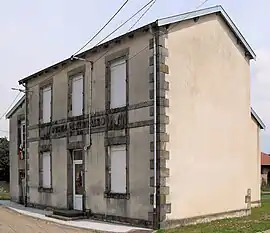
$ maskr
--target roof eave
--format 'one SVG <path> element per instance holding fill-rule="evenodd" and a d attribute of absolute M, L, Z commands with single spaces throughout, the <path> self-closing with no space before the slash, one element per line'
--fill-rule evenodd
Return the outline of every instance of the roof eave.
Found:
<path fill-rule="evenodd" d="M 13 107 L 6 115 L 6 119 L 10 119 L 11 117 L 14 113 L 14 111 L 15 113 L 17 109 L 24 103 L 25 99 L 25 95 L 22 97 L 21 98 Z"/>
<path fill-rule="evenodd" d="M 265 129 L 266 127 L 262 120 L 261 119 L 258 115 L 251 106 L 251 115 L 256 121 L 260 127 L 260 129 Z"/>
<path fill-rule="evenodd" d="M 192 19 L 196 17 L 206 16 L 207 15 L 215 13 L 220 13 L 236 37 L 242 44 L 248 54 L 250 58 L 256 60 L 256 55 L 252 48 L 251 47 L 247 42 L 244 37 L 236 26 L 222 7 L 222 6 L 219 5 L 211 7 L 195 11 L 189 12 L 182 14 L 165 18 L 161 19 L 158 20 L 158 26 L 163 26 L 179 22 L 186 20 Z"/>
<path fill-rule="evenodd" d="M 208 15 L 214 13 L 220 13 L 221 15 L 227 23 L 230 28 L 234 33 L 235 35 L 243 45 L 246 51 L 247 55 L 252 59 L 256 59 L 256 55 L 252 49 L 238 29 L 224 10 L 220 5 L 212 7 L 182 14 L 165 18 L 159 19 L 158 20 L 145 25 L 132 31 L 119 36 L 103 43 L 95 47 L 93 47 L 77 55 L 77 56 L 82 57 L 88 53 L 93 52 L 98 49 L 108 44 L 116 41 L 142 30 L 149 29 L 149 26 L 155 24 L 160 27 L 163 26 L 198 17 Z M 18 81 L 20 85 L 35 77 L 42 75 L 47 72 L 51 72 L 51 70 L 55 70 L 59 69 L 59 66 L 62 66 L 66 63 L 71 62 L 70 57 L 64 60 L 46 68 Z"/>
<path fill-rule="evenodd" d="M 76 55 L 76 57 L 80 57 L 83 58 L 87 55 L 86 54 L 93 52 L 107 45 L 115 42 L 127 37 L 131 37 L 133 34 L 141 31 L 145 31 L 149 30 L 149 27 L 157 23 L 156 22 L 156 21 L 149 23 L 133 30 L 129 32 L 119 36 L 111 39 L 111 40 L 103 42 L 101 44 L 91 48 Z M 62 66 L 70 62 L 72 62 L 71 57 L 66 59 L 52 65 L 46 68 L 32 74 L 18 81 L 19 84 L 21 85 L 25 83 L 29 80 L 45 73 L 49 73 L 50 70 L 55 70 L 55 71 L 60 67 L 58 66 Z"/>

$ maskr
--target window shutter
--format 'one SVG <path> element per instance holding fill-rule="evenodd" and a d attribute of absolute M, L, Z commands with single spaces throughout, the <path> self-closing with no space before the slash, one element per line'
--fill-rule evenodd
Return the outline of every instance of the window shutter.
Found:
<path fill-rule="evenodd" d="M 26 144 L 25 146 L 26 138 L 26 128 L 25 121 L 21 121 L 21 145 L 20 145 L 21 147 L 22 159 L 25 159 L 25 148 Z"/>
<path fill-rule="evenodd" d="M 125 59 L 121 59 L 111 63 L 110 72 L 110 107 L 113 108 L 123 107 L 126 106 L 126 61 Z"/>
<path fill-rule="evenodd" d="M 17 137 L 17 152 L 18 156 L 20 152 L 20 147 L 22 142 L 21 133 L 21 123 L 19 120 L 18 122 Z"/>
<path fill-rule="evenodd" d="M 124 146 L 114 146 L 112 147 L 111 148 L 110 154 L 111 160 L 111 192 L 114 193 L 126 193 L 126 147 Z"/>
<path fill-rule="evenodd" d="M 42 104 L 43 110 L 43 123 L 46 123 L 51 121 L 51 99 L 52 95 L 51 91 L 52 91 L 51 87 L 48 87 L 43 89 L 43 100 Z"/>
<path fill-rule="evenodd" d="M 40 89 L 39 94 L 39 118 L 40 122 L 43 122 L 43 91 L 44 90 Z"/>
<path fill-rule="evenodd" d="M 39 186 L 42 187 L 43 187 L 43 157 L 41 152 L 39 155 Z"/>
<path fill-rule="evenodd" d="M 82 75 L 78 75 L 72 79 L 72 116 L 79 116 L 83 114 L 83 77 Z"/>
<path fill-rule="evenodd" d="M 51 159 L 50 152 L 44 152 L 42 158 L 43 158 L 42 163 L 43 161 L 43 187 L 46 188 L 51 188 Z"/>
<path fill-rule="evenodd" d="M 68 85 L 68 111 L 70 115 L 72 111 L 72 78 L 69 78 Z"/>

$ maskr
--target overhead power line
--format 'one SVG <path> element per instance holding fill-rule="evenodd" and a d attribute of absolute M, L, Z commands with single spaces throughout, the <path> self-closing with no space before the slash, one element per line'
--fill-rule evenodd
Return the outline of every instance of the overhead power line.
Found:
<path fill-rule="evenodd" d="M 196 6 L 195 11 L 197 10 L 209 1 L 210 0 L 204 0 L 204 1 L 200 3 L 200 4 Z M 168 32 L 172 30 L 173 28 L 179 24 L 178 22 L 177 24 L 176 24 L 170 28 Z M 186 16 L 182 21 L 189 17 L 192 12 L 190 12 L 190 13 L 186 15 Z"/>
<path fill-rule="evenodd" d="M 16 96 L 12 102 L 3 114 L 0 118 L 0 120 L 5 117 L 5 116 L 10 109 L 16 101 L 20 94 L 20 91 Z"/>
<path fill-rule="evenodd" d="M 5 133 L 9 133 L 9 131 L 5 130 L 1 130 L 0 128 L 0 132 Z"/>
<path fill-rule="evenodd" d="M 152 3 L 145 11 L 138 19 L 129 29 L 128 31 L 131 31 L 136 25 L 147 13 L 152 7 L 156 2 L 156 0 L 154 0 Z"/>
<path fill-rule="evenodd" d="M 96 44 L 95 47 L 102 43 L 104 41 L 113 34 L 117 31 L 127 23 L 138 14 L 149 5 L 156 0 L 151 0 L 141 8 L 129 18 L 114 30 L 108 35 Z"/>
<path fill-rule="evenodd" d="M 114 14 L 101 29 L 88 41 L 87 42 L 87 43 L 83 45 L 80 49 L 76 51 L 73 55 L 74 56 L 80 52 L 82 50 L 97 37 L 104 28 L 112 21 L 123 8 L 128 2 L 130 0 L 126 0 L 121 6 Z"/>
<path fill-rule="evenodd" d="M 188 18 L 192 12 L 190 12 L 190 13 L 186 15 L 186 17 L 181 20 L 182 21 L 177 23 L 169 29 L 166 34 L 162 35 L 165 36 L 166 36 L 167 33 L 171 31 L 174 27 L 178 25 L 184 20 Z M 129 60 L 130 60 L 137 56 L 144 51 L 149 48 L 149 45 L 148 45 L 142 49 L 138 52 L 128 59 Z M 198 5 L 195 9 L 196 10 L 197 10 L 202 6 L 210 0 L 204 0 L 203 2 Z M 102 57 L 98 58 L 101 59 L 101 58 Z M 162 37 L 161 35 L 160 37 Z"/>
<path fill-rule="evenodd" d="M 94 47 L 100 44 L 101 43 L 114 33 L 122 27 L 133 18 L 149 5 L 153 2 L 157 1 L 155 0 L 150 0 L 149 2 L 142 7 L 127 20 L 114 30 L 107 36 L 97 43 Z M 46 80 L 50 79 L 65 69 L 68 65 L 67 63 L 67 65 L 62 67 L 62 68 L 58 70 L 54 73 L 45 79 Z M 32 86 L 30 87 L 32 88 L 40 84 L 38 84 L 38 83 Z M 94 62 L 94 63 L 98 61 L 98 60 L 102 58 L 101 57 L 99 58 L 95 61 Z M 104 57 L 107 52 L 101 56 Z M 72 57 L 75 55 L 70 56 Z"/>
<path fill-rule="evenodd" d="M 156 0 L 152 0 L 150 1 L 145 5 L 136 13 L 132 16 L 131 17 L 130 19 L 134 17 L 145 8 L 150 4 L 150 5 L 146 10 L 139 18 L 132 26 L 129 30 L 129 31 L 140 21 L 151 8 L 154 4 L 155 4 Z M 106 52 L 99 57 L 93 62 L 94 64 L 106 55 L 112 48 L 108 48 Z M 126 22 L 123 23 L 127 23 L 128 19 Z M 100 41 L 99 43 L 101 43 Z"/>
<path fill-rule="evenodd" d="M 132 18 L 134 17 L 145 8 L 153 2 L 157 0 L 151 0 L 133 15 L 126 21 L 122 24 L 116 29 L 119 29 Z M 149 45 L 148 45 L 142 49 L 127 60 L 130 60 L 134 58 L 144 51 L 149 48 Z M 53 77 L 65 69 L 68 65 L 68 63 L 65 67 L 64 65 L 60 70 L 58 70 L 53 74 L 44 80 L 47 80 Z M 106 52 L 94 61 L 93 63 L 95 63 L 106 55 L 110 50 L 110 47 Z M 196 10 L 202 6 L 210 0 L 204 0 L 203 2 L 198 5 L 195 9 Z M 109 37 L 112 33 L 110 33 L 110 34 L 96 45 L 96 46 Z M 178 23 L 176 23 L 173 27 L 172 26 L 168 32 L 170 31 L 181 22 L 180 22 Z M 186 19 L 192 12 L 190 12 L 182 21 Z M 32 86 L 33 87 L 39 85 L 38 83 Z M 118 30 L 114 30 L 113 33 L 117 31 Z M 162 35 L 165 36 L 167 35 Z"/>

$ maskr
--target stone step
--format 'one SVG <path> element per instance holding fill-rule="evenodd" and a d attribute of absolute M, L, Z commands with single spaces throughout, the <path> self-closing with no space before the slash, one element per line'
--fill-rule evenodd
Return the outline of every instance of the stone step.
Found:
<path fill-rule="evenodd" d="M 69 217 L 62 216 L 53 214 L 49 214 L 44 216 L 48 217 L 64 221 L 72 221 L 86 219 L 86 218 L 85 216 Z"/>
<path fill-rule="evenodd" d="M 73 210 L 54 210 L 53 213 L 53 215 L 56 215 L 70 218 L 75 217 L 80 217 L 85 216 L 85 213 L 83 211 Z"/>

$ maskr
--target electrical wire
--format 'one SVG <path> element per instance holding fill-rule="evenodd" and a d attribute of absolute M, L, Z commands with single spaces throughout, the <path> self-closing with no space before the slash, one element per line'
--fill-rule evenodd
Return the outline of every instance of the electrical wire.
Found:
<path fill-rule="evenodd" d="M 138 19 L 129 29 L 128 32 L 130 32 L 136 25 L 146 14 L 152 7 L 156 2 L 156 0 L 154 0 L 152 3 L 145 11 Z"/>
<path fill-rule="evenodd" d="M 205 0 L 197 6 L 196 7 L 194 11 L 189 12 L 185 18 L 182 18 L 184 19 L 180 21 L 182 21 L 189 17 L 191 13 L 192 13 L 197 10 L 209 1 L 210 0 Z M 168 31 L 169 32 L 176 26 L 180 23 L 181 22 L 177 23 L 171 27 Z"/>
<path fill-rule="evenodd" d="M 128 2 L 130 0 L 126 0 L 121 6 L 114 14 L 101 29 L 86 43 L 78 50 L 72 55 L 74 56 L 80 52 L 82 50 L 97 37 L 104 28 L 111 22 L 124 7 Z"/>
<path fill-rule="evenodd" d="M 16 101 L 19 96 L 21 93 L 19 92 L 16 96 L 12 102 L 9 106 L 4 113 L 0 118 L 0 121 L 4 116 L 5 118 L 5 116 L 10 109 Z"/>
<path fill-rule="evenodd" d="M 167 32 L 167 33 L 159 37 L 166 36 L 166 34 L 170 32 L 174 27 L 178 25 L 184 20 L 190 16 L 190 14 L 194 12 L 194 11 L 190 12 L 186 15 L 186 17 L 182 19 L 182 20 L 171 27 Z M 149 48 L 149 45 L 146 46 L 141 50 L 128 59 L 129 60 L 133 59 L 135 57 L 141 53 L 142 52 Z M 203 2 L 198 5 L 195 9 L 195 11 L 199 9 L 197 8 L 199 8 L 209 1 L 210 0 L 204 0 Z"/>
<path fill-rule="evenodd" d="M 149 45 L 148 45 L 141 50 L 128 59 L 129 60 L 133 59 L 135 57 L 141 53 L 142 52 L 149 48 Z M 178 25 L 184 20 L 189 17 L 191 13 L 192 13 L 194 12 L 189 12 L 183 20 L 180 20 L 182 21 L 177 23 L 168 30 L 167 33 L 171 31 L 174 27 Z M 198 5 L 195 9 L 196 10 L 202 6 L 210 0 L 204 0 L 203 2 Z M 94 61 L 94 63 L 95 63 L 106 55 L 109 51 L 109 50 L 104 53 L 104 54 Z M 167 36 L 165 35 L 167 34 L 163 35 L 163 36 Z"/>
<path fill-rule="evenodd" d="M 60 70 L 58 70 L 47 78 L 44 80 L 47 80 L 53 77 L 65 69 L 69 64 L 65 65 L 67 66 L 63 66 Z M 130 60 L 137 56 L 144 51 L 149 48 L 149 45 L 146 46 L 131 57 L 127 60 Z M 137 12 L 134 14 L 132 18 L 134 17 L 145 8 L 150 4 L 157 0 L 151 0 L 145 5 Z M 168 30 L 167 33 L 171 31 L 172 29 L 173 28 L 179 24 L 189 16 L 189 15 L 194 12 L 190 12 L 186 17 L 181 20 L 182 21 L 177 23 Z M 94 61 L 93 63 L 95 63 L 106 55 L 110 50 L 110 47 L 106 52 Z M 198 5 L 195 9 L 196 10 L 202 6 L 210 0 L 204 0 L 203 2 Z M 111 35 L 109 35 L 97 44 L 96 46 L 98 45 L 103 41 L 110 36 Z M 32 88 L 36 86 L 40 84 L 38 83 L 34 85 L 30 88 Z M 128 20 L 124 22 L 126 23 L 130 20 Z M 123 26 L 124 24 L 125 23 L 121 24 Z M 112 31 L 115 32 L 116 30 Z M 165 35 L 162 36 L 166 36 L 166 33 Z M 120 28 L 119 26 L 118 29 Z M 110 34 L 112 34 L 111 32 Z"/>
<path fill-rule="evenodd" d="M 97 46 L 118 30 L 122 27 L 133 18 L 138 14 L 150 4 L 155 1 L 157 0 L 151 0 L 141 8 L 135 13 L 127 20 L 114 30 L 107 36 L 97 43 L 93 48 Z M 45 80 L 49 80 L 50 79 L 65 69 L 68 65 L 67 63 L 67 65 L 62 67 L 62 68 L 58 70 L 54 73 L 45 79 Z M 94 64 L 96 62 L 108 53 L 110 51 L 108 51 L 99 58 L 95 61 L 94 60 Z M 32 86 L 30 87 L 32 88 L 40 84 L 38 83 Z"/>
<path fill-rule="evenodd" d="M 131 27 L 129 30 L 129 31 L 140 21 L 151 8 L 155 3 L 157 1 L 155 0 L 149 2 L 153 2 L 152 3 L 146 10 L 139 18 Z M 106 55 L 112 48 L 112 47 L 110 48 L 103 54 L 92 63 L 94 64 Z M 150 4 L 148 3 L 147 5 L 142 8 L 144 8 Z"/>
<path fill-rule="evenodd" d="M 5 133 L 9 133 L 9 131 L 5 130 L 0 130 L 0 132 Z"/>
<path fill-rule="evenodd" d="M 135 13 L 129 18 L 114 30 L 108 35 L 100 41 L 93 47 L 95 47 L 99 45 L 110 36 L 120 29 L 123 26 L 127 23 L 138 14 L 150 4 L 154 1 L 156 0 L 151 0 L 146 4 L 139 10 Z"/>

